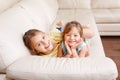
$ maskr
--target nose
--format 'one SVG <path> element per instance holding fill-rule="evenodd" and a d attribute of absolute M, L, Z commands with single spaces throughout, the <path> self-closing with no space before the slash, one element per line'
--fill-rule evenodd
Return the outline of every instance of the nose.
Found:
<path fill-rule="evenodd" d="M 47 40 L 42 40 L 41 43 L 45 45 L 48 43 Z"/>
<path fill-rule="evenodd" d="M 70 39 L 74 39 L 74 36 L 72 35 L 71 34 Z"/>

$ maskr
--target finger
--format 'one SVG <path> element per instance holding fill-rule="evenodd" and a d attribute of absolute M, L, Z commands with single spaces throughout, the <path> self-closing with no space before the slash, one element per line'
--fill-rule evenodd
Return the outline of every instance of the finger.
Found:
<path fill-rule="evenodd" d="M 65 45 L 69 54 L 72 54 L 71 50 L 67 43 L 66 42 L 65 40 Z"/>

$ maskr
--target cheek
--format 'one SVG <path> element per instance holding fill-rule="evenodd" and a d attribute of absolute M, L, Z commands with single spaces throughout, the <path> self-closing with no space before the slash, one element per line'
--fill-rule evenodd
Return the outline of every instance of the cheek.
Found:
<path fill-rule="evenodd" d="M 82 39 L 80 38 L 75 39 L 78 41 L 76 42 L 81 42 Z"/>
<path fill-rule="evenodd" d="M 65 35 L 64 40 L 68 40 L 70 38 L 66 36 Z"/>
<path fill-rule="evenodd" d="M 42 47 L 36 47 L 35 49 L 39 52 L 44 52 L 44 48 Z"/>
<path fill-rule="evenodd" d="M 77 37 L 79 38 L 76 38 L 77 41 L 81 40 L 81 38 Z"/>

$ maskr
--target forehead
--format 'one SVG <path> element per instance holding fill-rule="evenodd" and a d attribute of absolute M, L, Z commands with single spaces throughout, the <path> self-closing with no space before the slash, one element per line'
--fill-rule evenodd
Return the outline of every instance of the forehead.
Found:
<path fill-rule="evenodd" d="M 39 33 L 35 33 L 37 34 L 31 38 L 31 40 L 33 44 L 41 40 L 42 37 L 46 35 L 45 34 L 41 32 L 37 32 Z"/>
<path fill-rule="evenodd" d="M 70 31 L 67 33 L 79 33 L 79 31 L 76 27 L 72 27 Z"/>
<path fill-rule="evenodd" d="M 31 38 L 39 38 L 43 36 L 44 35 L 46 35 L 44 33 L 40 32 L 39 32 L 35 34 L 36 35 Z"/>

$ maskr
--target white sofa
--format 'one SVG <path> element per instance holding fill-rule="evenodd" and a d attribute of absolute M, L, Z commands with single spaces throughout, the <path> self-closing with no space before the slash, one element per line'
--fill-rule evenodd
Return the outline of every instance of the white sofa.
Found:
<path fill-rule="evenodd" d="M 104 52 L 99 33 L 98 32 L 97 28 L 91 7 L 91 0 L 49 0 L 49 3 L 48 0 L 9 0 L 13 2 L 7 4 L 7 5 L 2 7 L 7 7 L 5 8 L 1 8 L 0 21 L 0 70 L 1 74 L 5 73 L 6 78 L 18 80 L 114 80 L 117 78 L 118 74 L 117 70 L 116 65 L 112 60 L 112 59 L 106 57 Z M 65 23 L 72 20 L 76 20 L 80 22 L 82 24 L 88 24 L 93 30 L 95 34 L 91 41 L 90 54 L 90 56 L 85 58 L 54 58 L 50 57 L 32 56 L 24 45 L 22 39 L 24 32 L 30 29 L 34 28 L 39 29 L 45 32 L 48 32 L 51 27 L 55 26 L 55 24 L 57 20 L 61 20 Z M 3 3 L 7 2 L 7 0 L 4 0 Z"/>
<path fill-rule="evenodd" d="M 93 14 L 95 18 L 95 20 L 97 24 L 97 26 L 101 36 L 120 36 L 120 0 L 91 0 L 91 6 L 93 13 Z"/>

